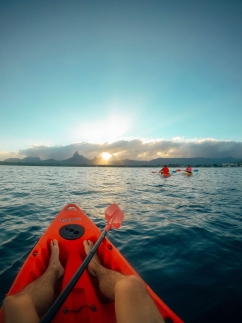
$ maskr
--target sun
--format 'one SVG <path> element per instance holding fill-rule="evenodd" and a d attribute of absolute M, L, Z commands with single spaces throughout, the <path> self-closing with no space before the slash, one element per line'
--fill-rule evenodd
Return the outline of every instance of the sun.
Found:
<path fill-rule="evenodd" d="M 102 158 L 106 160 L 108 160 L 112 155 L 106 152 L 103 152 L 102 154 Z"/>

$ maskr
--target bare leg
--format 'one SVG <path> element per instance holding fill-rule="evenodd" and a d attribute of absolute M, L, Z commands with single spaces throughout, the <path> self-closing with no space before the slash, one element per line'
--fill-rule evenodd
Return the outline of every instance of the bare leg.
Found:
<path fill-rule="evenodd" d="M 164 323 L 164 321 L 156 306 L 146 290 L 144 282 L 139 277 L 133 276 L 125 276 L 115 271 L 109 270 L 101 265 L 97 255 L 95 254 L 88 266 L 89 273 L 97 277 L 99 281 L 99 287 L 102 293 L 111 300 L 115 301 L 115 307 L 117 323 Z M 84 242 L 84 247 L 87 255 L 89 253 L 93 246 L 92 242 L 89 240 Z"/>
<path fill-rule="evenodd" d="M 51 250 L 51 254 L 48 267 L 44 274 L 35 281 L 30 284 L 24 288 L 21 292 L 15 295 L 8 296 L 4 301 L 3 306 L 5 318 L 5 323 L 36 323 L 40 320 L 39 316 L 45 313 L 51 305 L 53 301 L 54 297 L 54 288 L 55 284 L 59 278 L 64 274 L 64 270 L 59 260 L 59 248 L 57 240 L 52 240 L 50 246 Z"/>

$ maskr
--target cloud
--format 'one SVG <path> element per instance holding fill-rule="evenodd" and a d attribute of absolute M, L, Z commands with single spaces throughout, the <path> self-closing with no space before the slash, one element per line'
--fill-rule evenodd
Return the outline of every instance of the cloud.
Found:
<path fill-rule="evenodd" d="M 160 140 L 150 140 L 148 141 L 139 139 L 121 140 L 110 143 L 108 142 L 101 144 L 83 142 L 62 146 L 57 146 L 35 145 L 30 148 L 23 150 L 21 150 L 17 153 L 0 153 L 0 161 L 9 157 L 39 157 L 43 160 L 50 159 L 63 160 L 69 158 L 77 151 L 81 155 L 92 160 L 95 157 L 101 157 L 102 153 L 105 152 L 114 155 L 116 159 L 120 159 L 149 160 L 161 157 L 168 157 L 172 158 L 181 157 L 208 157 L 227 157 L 242 158 L 242 142 L 218 140 L 212 138 L 198 139 L 193 139 L 175 138 L 170 140 L 158 139 Z"/>
<path fill-rule="evenodd" d="M 20 152 L 12 152 L 4 151 L 0 151 L 0 161 L 10 158 L 22 158 L 26 157 L 26 154 L 22 155 L 21 154 Z"/>

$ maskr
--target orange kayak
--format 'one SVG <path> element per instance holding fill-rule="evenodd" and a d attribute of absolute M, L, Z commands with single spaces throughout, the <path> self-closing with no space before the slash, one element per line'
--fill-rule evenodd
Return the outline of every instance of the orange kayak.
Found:
<path fill-rule="evenodd" d="M 161 173 L 161 177 L 166 178 L 170 177 L 172 175 L 169 173 L 165 174 Z"/>
<path fill-rule="evenodd" d="M 65 269 L 63 279 L 58 282 L 57 293 L 61 292 L 72 278 L 78 268 L 82 263 L 86 256 L 83 245 L 83 240 L 91 240 L 95 243 L 102 233 L 96 226 L 78 206 L 74 204 L 67 204 L 56 217 L 30 253 L 27 259 L 20 270 L 7 295 L 11 295 L 20 292 L 23 288 L 43 274 L 47 268 L 50 255 L 49 245 L 51 240 L 57 239 L 60 247 L 60 260 Z M 104 302 L 100 295 L 96 278 L 90 276 L 86 269 L 69 295 L 52 322 L 57 323 L 75 323 L 79 322 L 86 323 L 116 323 L 114 302 Z M 137 273 L 108 239 L 104 238 L 97 252 L 102 264 L 107 268 L 118 271 L 126 275 L 138 275 Z M 184 322 L 150 289 L 149 285 L 146 285 L 149 293 L 166 322 L 180 323 Z M 4 322 L 3 313 L 1 309 L 0 314 L 0 322 Z"/>

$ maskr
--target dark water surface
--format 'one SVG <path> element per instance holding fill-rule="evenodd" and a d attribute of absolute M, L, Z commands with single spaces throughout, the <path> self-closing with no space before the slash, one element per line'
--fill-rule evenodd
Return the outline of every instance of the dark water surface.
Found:
<path fill-rule="evenodd" d="M 178 173 L 165 180 L 157 174 L 151 174 L 157 169 L 147 168 L 78 168 L 0 166 L 0 301 L 1 303 L 16 275 L 31 249 L 56 215 L 68 203 L 76 203 L 87 213 L 100 229 L 105 226 L 104 211 L 109 204 L 118 203 L 125 213 L 125 221 L 119 230 L 110 231 L 109 238 L 156 293 L 187 323 L 214 322 L 242 322 L 242 168 L 202 168 L 190 178 Z"/>

